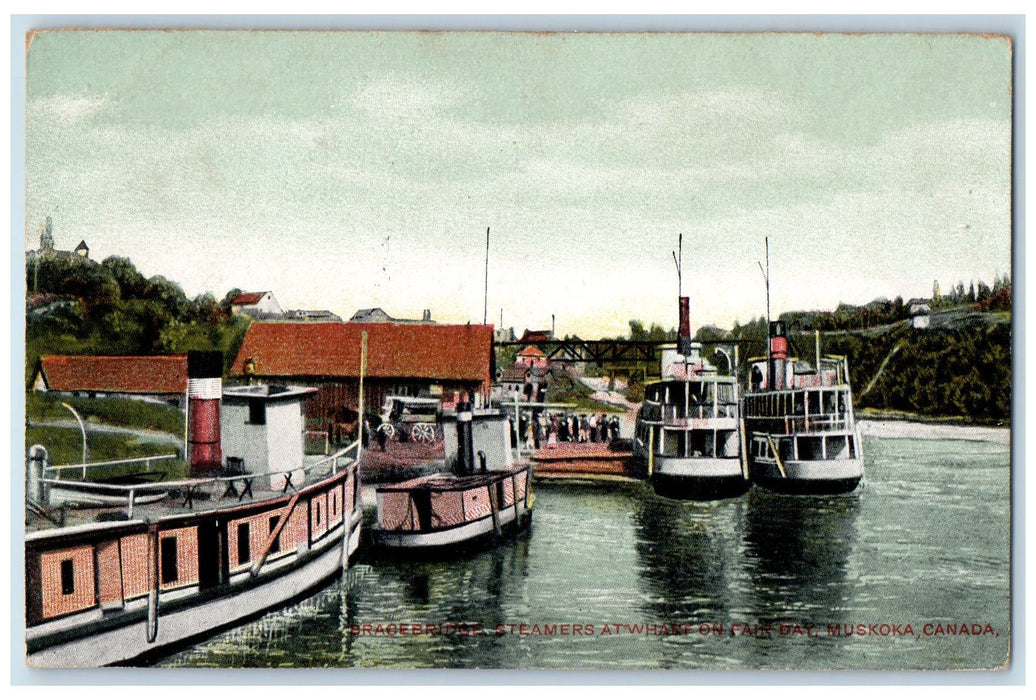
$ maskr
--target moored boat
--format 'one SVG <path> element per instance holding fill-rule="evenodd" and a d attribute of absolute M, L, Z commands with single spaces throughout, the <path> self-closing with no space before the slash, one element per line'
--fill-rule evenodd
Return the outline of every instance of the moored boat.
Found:
<path fill-rule="evenodd" d="M 486 546 L 527 529 L 531 523 L 533 504 L 530 489 L 530 464 L 513 461 L 507 416 L 496 410 L 472 410 L 467 404 L 460 404 L 455 414 L 442 416 L 446 471 L 394 484 L 379 486 L 377 490 L 377 527 L 374 533 L 376 544 L 385 552 L 408 556 L 448 556 Z"/>
<path fill-rule="evenodd" d="M 740 414 L 738 385 L 734 376 L 721 374 L 701 357 L 701 346 L 695 342 L 686 355 L 678 355 L 680 361 L 669 363 L 669 377 L 646 385 L 644 402 L 637 415 L 636 431 L 633 442 L 633 453 L 641 472 L 649 479 L 658 494 L 672 497 L 705 500 L 737 496 L 746 492 L 750 485 L 743 453 L 743 428 Z"/>
<path fill-rule="evenodd" d="M 302 455 L 302 402 L 313 390 L 258 386 L 222 389 L 219 358 L 189 354 L 188 425 L 188 479 L 150 483 L 74 482 L 50 477 L 44 450 L 33 449 L 26 473 L 27 531 L 25 541 L 26 651 L 28 665 L 36 667 L 88 667 L 149 662 L 182 645 L 297 598 L 344 570 L 359 545 L 362 508 L 357 464 L 358 442 L 329 457 Z M 53 518 L 49 494 L 53 489 L 103 495 L 109 506 L 62 512 L 62 519 Z"/>
<path fill-rule="evenodd" d="M 645 399 L 638 412 L 633 443 L 633 458 L 640 472 L 649 479 L 657 493 L 670 497 L 704 500 L 737 496 L 745 493 L 750 486 L 744 452 L 743 427 L 740 410 L 740 392 L 736 377 L 732 373 L 722 374 L 702 356 L 702 344 L 692 342 L 690 331 L 689 298 L 681 295 L 678 347 L 663 350 L 661 379 L 645 386 Z M 726 355 L 728 369 L 733 370 L 737 361 Z"/>
<path fill-rule="evenodd" d="M 860 431 L 855 419 L 847 358 L 820 355 L 818 335 L 814 364 L 789 356 L 786 326 L 781 320 L 769 323 L 769 358 L 752 359 L 749 387 L 745 395 L 745 417 L 749 438 L 749 467 L 753 482 L 774 491 L 803 494 L 821 494 L 844 493 L 854 490 L 863 478 L 864 464 Z"/>

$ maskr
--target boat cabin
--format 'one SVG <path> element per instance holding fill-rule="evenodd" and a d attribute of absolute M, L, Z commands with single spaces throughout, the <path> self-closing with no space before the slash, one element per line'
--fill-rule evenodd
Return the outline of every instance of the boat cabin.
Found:
<path fill-rule="evenodd" d="M 302 435 L 305 429 L 304 414 L 304 401 L 310 396 L 316 394 L 316 389 L 273 385 L 249 385 L 251 386 L 224 387 L 222 395 L 221 426 L 222 452 L 229 468 L 245 473 L 281 472 L 271 478 L 271 488 L 279 488 L 277 481 L 283 486 L 284 474 L 301 468 L 304 456 Z M 292 483 L 302 483 L 300 478 Z"/>

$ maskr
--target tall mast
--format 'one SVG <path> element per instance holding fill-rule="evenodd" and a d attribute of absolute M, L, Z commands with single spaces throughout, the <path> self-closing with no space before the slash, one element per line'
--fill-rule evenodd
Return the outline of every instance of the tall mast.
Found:
<path fill-rule="evenodd" d="M 487 321 L 488 307 L 488 265 L 489 255 L 490 233 L 490 228 L 487 226 L 486 239 L 485 272 L 484 299 L 484 314 L 483 325 L 486 325 Z"/>
<path fill-rule="evenodd" d="M 770 286 L 768 237 L 765 238 L 766 263 L 765 270 L 760 263 L 759 265 L 764 277 L 766 293 L 766 342 L 768 385 L 773 386 L 773 369 L 771 345 L 770 330 Z"/>
<path fill-rule="evenodd" d="M 678 275 L 678 298 L 682 296 L 682 234 L 680 232 L 678 242 L 679 258 L 676 252 L 673 253 Z"/>

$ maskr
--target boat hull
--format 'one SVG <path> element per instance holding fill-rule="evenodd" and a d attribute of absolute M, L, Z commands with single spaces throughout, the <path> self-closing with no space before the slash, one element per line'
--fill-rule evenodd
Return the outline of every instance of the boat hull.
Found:
<path fill-rule="evenodd" d="M 751 482 L 741 475 L 720 477 L 713 476 L 707 477 L 670 476 L 662 474 L 655 474 L 651 480 L 652 486 L 656 494 L 666 497 L 684 500 L 713 500 L 736 497 L 745 494 L 751 486 Z"/>
<path fill-rule="evenodd" d="M 696 457 L 682 458 L 664 457 L 656 455 L 653 459 L 653 469 L 648 479 L 656 493 L 666 497 L 693 500 L 711 500 L 734 497 L 744 494 L 752 484 L 744 475 L 740 458 L 719 458 Z M 647 475 L 646 459 L 642 454 L 636 458 L 640 464 L 638 472 Z"/>
<path fill-rule="evenodd" d="M 530 528 L 532 517 L 532 510 L 519 501 L 517 509 L 511 506 L 499 511 L 499 535 L 495 531 L 492 517 L 488 516 L 452 527 L 425 531 L 398 531 L 374 530 L 375 542 L 382 554 L 394 556 L 440 558 L 444 556 L 465 554 L 491 547 L 497 543 L 519 535 Z"/>
<path fill-rule="evenodd" d="M 221 590 L 209 591 L 208 595 L 188 597 L 178 601 L 160 601 L 157 636 L 151 644 L 146 641 L 147 609 L 143 606 L 133 614 L 121 614 L 119 623 L 106 627 L 103 614 L 90 621 L 71 625 L 64 631 L 56 630 L 44 635 L 30 635 L 27 639 L 27 666 L 42 668 L 65 668 L 147 664 L 193 642 L 298 599 L 341 573 L 345 567 L 343 552 L 344 523 L 340 523 L 295 562 L 287 562 L 251 581 L 233 583 Z M 360 543 L 360 514 L 352 516 L 348 547 L 350 562 Z"/>
<path fill-rule="evenodd" d="M 750 465 L 750 473 L 753 482 L 769 490 L 781 493 L 798 494 L 813 494 L 817 495 L 847 493 L 856 489 L 863 477 L 863 458 L 831 460 L 785 460 L 782 464 L 784 468 L 784 474 L 774 460 L 761 459 L 755 458 Z"/>

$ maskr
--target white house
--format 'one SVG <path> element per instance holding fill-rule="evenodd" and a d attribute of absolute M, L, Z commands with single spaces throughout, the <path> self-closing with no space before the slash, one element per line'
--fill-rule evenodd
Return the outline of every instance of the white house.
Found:
<path fill-rule="evenodd" d="M 234 314 L 242 313 L 257 318 L 280 317 L 285 313 L 270 290 L 260 292 L 247 292 L 239 294 L 231 301 L 231 309 Z"/>
<path fill-rule="evenodd" d="M 911 324 L 914 329 L 924 329 L 930 327 L 930 318 L 931 310 L 929 305 L 924 303 L 911 303 L 909 309 L 909 313 L 911 317 Z"/>

